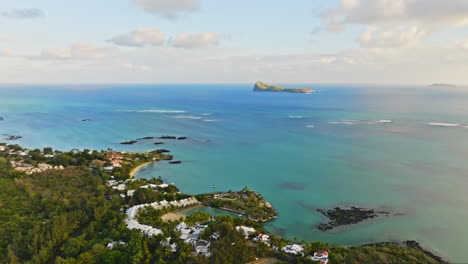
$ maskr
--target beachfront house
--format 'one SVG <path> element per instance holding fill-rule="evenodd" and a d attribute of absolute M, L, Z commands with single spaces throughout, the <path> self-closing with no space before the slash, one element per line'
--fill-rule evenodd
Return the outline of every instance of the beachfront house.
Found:
<path fill-rule="evenodd" d="M 259 234 L 258 236 L 253 239 L 253 241 L 256 241 L 264 243 L 268 245 L 272 244 L 271 243 L 271 240 L 269 235 L 265 234 Z"/>
<path fill-rule="evenodd" d="M 250 234 L 252 234 L 256 232 L 256 230 L 255 229 L 251 227 L 242 226 L 238 226 L 237 225 L 236 230 L 239 232 L 244 235 L 245 235 L 245 239 L 248 239 Z"/>
<path fill-rule="evenodd" d="M 310 257 L 312 260 L 320 262 L 320 264 L 324 264 L 328 263 L 328 261 L 329 253 L 326 251 L 317 251 L 319 252 L 315 252 L 313 256 Z"/>
<path fill-rule="evenodd" d="M 281 249 L 284 252 L 290 254 L 299 255 L 303 255 L 303 253 L 304 249 L 302 245 L 297 244 L 293 244 L 291 245 L 287 245 Z"/>

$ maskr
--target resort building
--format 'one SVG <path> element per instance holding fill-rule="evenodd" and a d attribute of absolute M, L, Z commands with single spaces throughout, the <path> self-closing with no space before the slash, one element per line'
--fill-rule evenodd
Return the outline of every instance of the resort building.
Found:
<path fill-rule="evenodd" d="M 303 253 L 304 249 L 302 245 L 297 244 L 293 244 L 291 245 L 287 245 L 281 249 L 284 252 L 290 254 L 299 255 L 303 255 Z"/>
<path fill-rule="evenodd" d="M 256 230 L 255 229 L 251 227 L 242 226 L 238 226 L 237 225 L 236 230 L 245 235 L 245 239 L 248 239 L 250 234 L 252 234 L 256 232 Z"/>
<path fill-rule="evenodd" d="M 256 241 L 264 243 L 268 245 L 269 247 L 271 243 L 271 241 L 270 236 L 265 234 L 259 234 L 258 236 L 253 239 L 253 241 Z"/>
<path fill-rule="evenodd" d="M 314 253 L 314 255 L 310 257 L 312 260 L 320 262 L 320 264 L 324 264 L 328 263 L 328 261 L 329 253 L 326 251 L 321 251 Z"/>

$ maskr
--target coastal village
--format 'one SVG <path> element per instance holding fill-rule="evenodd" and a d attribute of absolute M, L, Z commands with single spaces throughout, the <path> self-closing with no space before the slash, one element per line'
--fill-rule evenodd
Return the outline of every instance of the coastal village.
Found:
<path fill-rule="evenodd" d="M 105 178 L 107 200 L 115 200 L 122 204 L 120 211 L 124 216 L 123 222 L 128 230 L 136 231 L 148 239 L 156 239 L 163 248 L 172 254 L 178 254 L 180 250 L 189 251 L 192 256 L 210 259 L 215 257 L 213 252 L 219 252 L 218 244 L 234 232 L 245 242 L 231 242 L 234 248 L 239 243 L 246 247 L 264 252 L 255 257 L 250 258 L 250 263 L 310 263 L 328 263 L 332 252 L 330 246 L 321 243 L 315 244 L 300 243 L 267 233 L 261 224 L 276 218 L 277 214 L 272 205 L 259 194 L 246 188 L 236 192 L 229 191 L 195 195 L 188 195 L 180 192 L 176 186 L 163 182 L 162 178 L 144 179 L 137 179 L 133 177 L 136 171 L 147 163 L 172 160 L 172 156 L 158 150 L 146 153 L 137 153 L 108 150 L 104 151 L 76 150 L 69 152 L 54 151 L 50 148 L 30 150 L 16 145 L 0 144 L 0 157 L 6 157 L 14 171 L 28 175 L 40 174 L 49 171 L 65 171 L 78 165 L 84 166 L 90 171 Z M 239 215 L 238 217 L 222 216 L 214 216 L 198 211 L 189 215 L 180 214 L 183 210 L 204 206 L 210 207 Z M 110 252 L 129 246 L 129 241 L 113 240 L 107 242 L 106 248 Z M 232 226 L 233 230 L 226 233 L 225 226 Z M 174 218 L 165 218 L 170 214 L 178 216 Z"/>
<path fill-rule="evenodd" d="M 193 196 L 177 200 L 163 200 L 150 203 L 137 204 L 127 208 L 123 208 L 126 215 L 125 222 L 128 229 L 137 230 L 147 237 L 164 236 L 164 230 L 150 225 L 140 223 L 138 219 L 140 210 L 148 207 L 169 212 L 204 204 L 208 206 L 212 204 L 219 209 L 237 213 L 256 222 L 265 222 L 276 218 L 276 213 L 270 204 L 258 193 L 245 189 L 239 192 L 217 193 L 199 195 L 203 203 Z M 112 189 L 120 198 L 129 199 L 139 190 L 146 190 L 168 194 L 167 189 L 171 187 L 173 193 L 175 187 L 159 180 L 145 181 L 136 180 L 131 177 L 133 169 L 146 163 L 161 160 L 172 160 L 171 156 L 161 154 L 157 152 L 141 154 L 111 151 L 99 152 L 99 158 L 91 160 L 89 168 L 100 168 L 110 174 L 107 183 L 108 188 Z M 59 156 L 62 152 L 43 151 L 23 149 L 16 145 L 0 145 L 0 152 L 6 153 L 13 158 L 10 163 L 15 170 L 29 174 L 43 172 L 49 170 L 64 170 L 67 166 L 55 165 L 54 157 Z M 194 255 L 201 255 L 209 258 L 211 254 L 210 249 L 212 242 L 220 238 L 220 234 L 215 232 L 206 239 L 200 238 L 203 231 L 208 228 L 210 221 L 189 225 L 183 221 L 178 221 L 174 229 L 179 239 L 192 246 Z M 276 252 L 282 252 L 294 256 L 305 257 L 323 263 L 328 263 L 328 253 L 315 254 L 310 256 L 305 256 L 305 250 L 303 246 L 296 243 L 286 244 L 281 248 L 272 244 L 270 235 L 259 231 L 253 227 L 241 225 L 234 228 L 247 240 L 266 245 Z M 244 210 L 252 212 L 252 206 L 246 207 L 238 205 L 251 203 L 253 198 L 256 202 L 257 206 L 267 211 L 270 215 L 258 217 L 258 209 L 255 213 L 256 217 L 251 216 Z M 163 244 L 172 252 L 177 252 L 177 244 L 172 241 L 174 237 L 167 237 Z M 126 179 L 112 175 L 130 164 L 131 168 Z M 107 244 L 108 250 L 112 250 L 117 246 L 126 244 L 122 241 L 112 241 Z M 35 155 L 43 156 L 44 161 L 40 163 L 34 162 L 30 159 Z M 92 156 L 95 151 L 87 150 L 86 154 Z M 231 207 L 233 203 L 238 204 L 236 208 Z"/>

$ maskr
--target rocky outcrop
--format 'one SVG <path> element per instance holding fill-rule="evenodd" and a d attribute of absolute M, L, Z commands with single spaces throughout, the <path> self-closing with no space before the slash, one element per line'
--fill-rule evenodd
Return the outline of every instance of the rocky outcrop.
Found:
<path fill-rule="evenodd" d="M 132 145 L 138 142 L 134 140 L 131 141 L 122 142 L 119 144 L 126 145 Z"/>
<path fill-rule="evenodd" d="M 176 136 L 172 136 L 164 135 L 157 138 L 160 139 L 177 139 L 177 137 Z"/>
<path fill-rule="evenodd" d="M 157 149 L 159 150 L 155 150 L 150 153 L 160 154 L 164 153 L 168 153 L 171 151 L 164 149 Z"/>

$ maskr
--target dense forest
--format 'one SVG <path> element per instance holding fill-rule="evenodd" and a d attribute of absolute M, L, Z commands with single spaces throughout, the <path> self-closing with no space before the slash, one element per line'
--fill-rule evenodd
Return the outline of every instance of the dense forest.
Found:
<path fill-rule="evenodd" d="M 274 257 L 281 263 L 317 263 L 302 256 L 292 256 L 275 250 L 263 243 L 254 243 L 236 230 L 236 226 L 244 225 L 255 228 L 256 232 L 251 237 L 265 231 L 260 224 L 248 219 L 219 216 L 214 219 L 203 213 L 197 213 L 188 217 L 186 221 L 191 224 L 208 221 L 208 226 L 200 236 L 211 241 L 211 257 L 193 255 L 193 246 L 182 241 L 173 229 L 179 222 L 164 223 L 159 219 L 163 212 L 148 209 L 140 213 L 139 218 L 148 225 L 164 227 L 166 231 L 163 235 L 148 237 L 135 230 L 128 229 L 125 224 L 125 208 L 137 204 L 158 201 L 164 199 L 180 199 L 188 196 L 179 193 L 174 186 L 164 192 L 147 189 L 138 189 L 132 197 L 124 197 L 107 185 L 111 173 L 120 172 L 119 176 L 127 175 L 132 166 L 140 163 L 120 167 L 111 172 L 107 172 L 98 166 L 93 166 L 93 160 L 102 159 L 104 154 L 97 152 L 81 152 L 57 153 L 54 158 L 44 159 L 44 154 L 53 151 L 48 149 L 40 151 L 32 151 L 28 156 L 30 163 L 47 162 L 63 165 L 63 170 L 51 170 L 29 174 L 15 170 L 11 165 L 11 160 L 20 160 L 18 156 L 0 152 L 0 263 L 31 263 L 35 264 L 48 263 L 70 264 L 81 263 L 143 263 L 170 264 L 187 263 L 242 264 L 264 257 Z M 316 242 L 310 243 L 302 242 L 307 256 L 318 250 L 328 250 L 331 254 L 329 263 L 439 263 L 417 247 L 389 243 L 350 248 Z M 272 235 L 271 240 L 272 247 L 280 248 L 291 241 Z M 161 183 L 160 179 L 134 181 L 129 184 L 136 186 L 151 183 Z M 177 247 L 177 252 L 171 251 L 165 243 L 170 236 Z M 216 233 L 220 236 L 215 239 L 211 237 Z M 145 161 L 144 155 L 140 158 Z"/>

